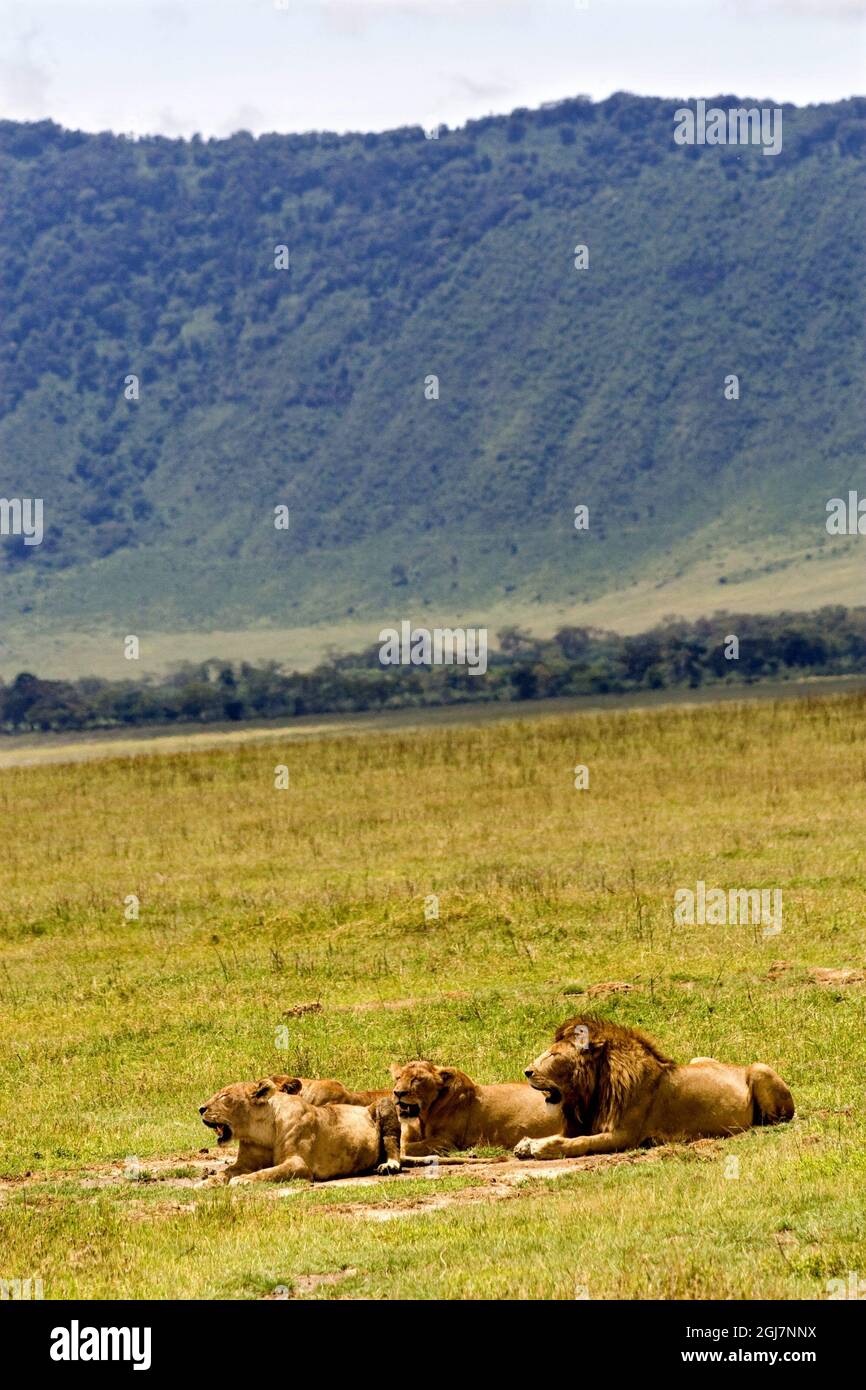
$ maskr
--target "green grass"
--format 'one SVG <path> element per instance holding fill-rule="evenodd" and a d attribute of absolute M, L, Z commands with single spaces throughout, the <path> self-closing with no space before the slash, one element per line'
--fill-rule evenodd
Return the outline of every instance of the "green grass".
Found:
<path fill-rule="evenodd" d="M 864 1207 L 864 987 L 817 985 L 811 966 L 864 967 L 865 698 L 850 697 L 573 716 L 236 747 L 228 750 L 8 770 L 0 776 L 2 1066 L 0 1070 L 0 1173 L 34 1178 L 0 1192 L 0 1277 L 43 1276 L 46 1297 L 259 1297 L 281 1285 L 304 1297 L 568 1297 L 582 1284 L 592 1297 L 826 1297 L 826 1280 L 866 1268 Z M 481 1082 L 516 1077 L 561 1020 L 586 1006 L 575 988 L 628 980 L 636 992 L 599 998 L 599 1011 L 645 1028 L 682 1061 L 697 1053 L 773 1064 L 792 1087 L 799 1110 L 794 1124 L 654 1161 L 526 1183 L 509 1199 L 489 1202 L 468 1177 L 401 1178 L 367 1188 L 291 1189 L 286 1197 L 245 1190 L 201 1190 L 177 1185 L 208 1138 L 195 1109 L 218 1085 L 275 1070 L 337 1076 L 351 1085 L 386 1085 L 388 1063 L 422 1055 L 461 1066 Z M 769 941 L 754 926 L 676 926 L 673 893 L 699 879 L 720 887 L 781 887 L 785 930 Z M 85 1165 L 117 1163 L 136 1155 L 148 1180 L 84 1187 Z M 312 1287 L 300 1276 L 348 1270 L 356 1274 Z M 590 790 L 573 790 L 574 764 L 590 766 Z M 274 790 L 275 764 L 289 765 L 290 790 Z M 424 898 L 439 894 L 440 919 L 425 922 Z M 140 920 L 123 919 L 127 894 L 140 897 Z M 390 1221 L 366 1214 L 383 1204 L 397 1208 Z M 782 958 L 791 968 L 768 981 L 769 964 Z M 314 1001 L 323 1008 L 291 1017 L 292 1006 Z M 431 1196 L 457 1199 L 430 1209 Z"/>

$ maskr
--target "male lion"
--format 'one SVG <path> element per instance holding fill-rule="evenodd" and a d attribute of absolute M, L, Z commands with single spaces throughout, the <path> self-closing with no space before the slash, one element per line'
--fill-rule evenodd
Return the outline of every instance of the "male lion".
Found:
<path fill-rule="evenodd" d="M 205 1125 L 215 1130 L 220 1147 L 235 1139 L 239 1141 L 238 1160 L 210 1181 L 234 1184 L 295 1178 L 322 1180 L 374 1171 L 382 1175 L 400 1172 L 400 1125 L 393 1101 L 386 1097 L 367 1107 L 348 1104 L 311 1105 L 298 1094 L 289 1094 L 268 1077 L 256 1082 L 235 1083 L 217 1092 L 199 1111 Z"/>
<path fill-rule="evenodd" d="M 516 1157 L 545 1159 L 607 1153 L 633 1148 L 647 1142 L 729 1135 L 753 1126 L 788 1121 L 794 1116 L 794 1102 L 788 1087 L 770 1067 L 758 1062 L 746 1067 L 727 1065 L 710 1058 L 699 1058 L 685 1066 L 674 1063 L 642 1032 L 590 1016 L 573 1018 L 558 1028 L 553 1045 L 532 1062 L 525 1072 L 530 1084 L 554 1105 L 560 1105 L 564 1121 L 560 1137 L 539 1140 L 527 1135 L 515 1146 Z"/>
<path fill-rule="evenodd" d="M 401 1150 L 404 1157 L 442 1154 L 452 1149 L 466 1149 L 479 1144 L 512 1147 L 522 1135 L 545 1136 L 562 1132 L 561 1107 L 547 1104 L 543 1096 L 522 1082 L 478 1086 L 463 1072 L 453 1068 L 441 1068 L 423 1060 L 415 1060 L 403 1066 L 391 1065 L 391 1073 L 394 1078 L 393 1094 L 403 1132 Z"/>

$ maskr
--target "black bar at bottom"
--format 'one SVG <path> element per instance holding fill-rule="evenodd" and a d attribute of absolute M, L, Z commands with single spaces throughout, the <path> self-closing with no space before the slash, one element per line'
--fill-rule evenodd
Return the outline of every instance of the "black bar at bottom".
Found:
<path fill-rule="evenodd" d="M 570 1373 L 583 1377 L 590 1370 L 663 1374 L 678 1366 L 699 1374 L 704 1367 L 760 1367 L 774 1375 L 805 1366 L 826 1376 L 849 1365 L 862 1340 L 864 1303 L 856 1299 L 821 1302 L 562 1302 L 557 1304 L 476 1302 L 409 1308 L 384 1302 L 286 1299 L 250 1302 L 5 1302 L 0 1310 L 4 1355 L 19 1372 L 31 1370 L 56 1378 L 98 1376 L 101 1370 L 138 1376 L 182 1369 L 219 1378 L 309 1374 L 319 1358 L 330 1379 L 344 1366 L 369 1372 L 375 1364 L 387 1378 L 388 1367 L 423 1384 L 429 1375 L 455 1374 L 449 1355 L 456 1355 L 461 1379 L 517 1370 L 516 1362 L 540 1375 Z"/>

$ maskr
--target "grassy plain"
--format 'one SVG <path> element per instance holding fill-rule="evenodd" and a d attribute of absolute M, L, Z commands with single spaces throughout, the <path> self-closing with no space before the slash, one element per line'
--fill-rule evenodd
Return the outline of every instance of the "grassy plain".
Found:
<path fill-rule="evenodd" d="M 449 727 L 239 744 L 222 749 L 9 769 L 0 773 L 0 1014 L 0 1278 L 43 1277 L 45 1297 L 258 1297 L 282 1287 L 293 1297 L 542 1298 L 674 1298 L 827 1297 L 827 1280 L 866 1270 L 866 1039 L 863 983 L 818 980 L 812 970 L 865 968 L 866 696 L 856 694 L 794 701 L 535 717 Z M 195 1109 L 219 1084 L 276 1070 L 337 1076 L 352 1085 L 387 1085 L 387 1063 L 420 1055 L 460 1066 L 481 1081 L 515 1078 L 560 1020 L 591 1005 L 623 1022 L 642 1025 L 682 1061 L 697 1053 L 774 1065 L 793 1088 L 799 1114 L 794 1124 L 644 1162 L 581 1169 L 553 1181 L 531 1177 L 505 1198 L 469 1175 L 401 1178 L 364 1187 L 204 1190 L 181 1185 L 189 1163 L 209 1141 Z M 719 887 L 783 889 L 784 931 L 768 941 L 757 926 L 676 926 L 673 893 L 700 880 Z M 584 995 L 602 982 L 629 982 L 633 992 Z M 105 1180 L 132 1156 L 138 1179 Z M 590 767 L 590 789 L 574 789 L 575 764 Z M 439 896 L 439 920 L 425 920 L 424 898 Z M 289 790 L 274 788 L 276 764 L 288 767 Z M 124 916 L 130 894 L 141 902 L 137 921 Z"/>

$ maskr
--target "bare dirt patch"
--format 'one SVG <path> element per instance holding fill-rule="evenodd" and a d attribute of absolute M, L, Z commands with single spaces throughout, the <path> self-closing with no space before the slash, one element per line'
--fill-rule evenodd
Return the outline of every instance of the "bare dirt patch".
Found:
<path fill-rule="evenodd" d="M 806 976 L 811 983 L 829 987 L 853 985 L 866 983 L 866 970 L 846 967 L 808 967 L 805 971 Z M 786 960 L 773 960 L 764 978 L 767 982 L 774 983 L 787 979 L 799 969 L 794 962 Z"/>
<path fill-rule="evenodd" d="M 77 1182 L 82 1189 L 157 1184 L 181 1188 L 193 1188 L 205 1177 L 223 1165 L 223 1157 L 203 1150 L 171 1157 L 143 1161 L 136 1175 L 131 1173 L 126 1163 L 122 1162 L 89 1165 L 73 1171 L 27 1173 L 17 1177 L 0 1177 L 0 1200 L 19 1189 L 57 1182 Z M 187 1174 L 179 1175 L 177 1169 L 192 1170 Z"/>
<path fill-rule="evenodd" d="M 457 1205 L 515 1197 L 532 1188 L 534 1183 L 627 1165 L 657 1163 L 674 1158 L 698 1161 L 715 1159 L 722 1150 L 722 1141 L 707 1139 L 688 1144 L 672 1144 L 629 1152 L 549 1161 L 535 1160 L 521 1161 L 509 1156 L 404 1170 L 400 1177 L 384 1178 L 374 1175 L 337 1179 L 313 1185 L 318 1189 L 376 1188 L 377 1202 L 338 1202 L 323 1206 L 320 1210 L 382 1221 Z M 142 1162 L 140 1177 L 132 1178 L 122 1163 L 92 1165 L 76 1172 L 30 1175 L 12 1179 L 0 1179 L 0 1200 L 21 1189 L 33 1190 L 52 1182 L 76 1182 L 82 1190 L 127 1187 L 145 1183 L 165 1190 L 198 1188 L 203 1179 L 225 1167 L 231 1160 L 198 1152 Z M 399 1197 L 400 1180 L 426 1178 L 432 1181 L 457 1176 L 474 1184 L 446 1194 L 431 1188 L 430 1196 Z M 168 1199 L 163 1202 L 139 1202 L 130 1208 L 134 1220 L 167 1218 L 194 1210 L 194 1203 Z M 311 1190 L 311 1184 L 296 1182 L 257 1185 L 256 1192 L 276 1200 L 300 1196 Z M 383 1185 L 394 1186 L 394 1199 L 383 1206 L 381 1200 Z M 195 1175 L 177 1176 L 178 1168 L 192 1169 Z M 246 1189 L 230 1189 L 242 1195 Z"/>
<path fill-rule="evenodd" d="M 846 968 L 811 968 L 808 973 L 810 978 L 816 983 L 823 985 L 841 985 L 860 984 L 866 982 L 866 974 L 863 970 Z"/>
<path fill-rule="evenodd" d="M 347 1267 L 337 1271 L 305 1274 L 294 1276 L 291 1287 L 280 1286 L 272 1292 L 262 1296 L 265 1301 L 302 1297 L 316 1291 L 319 1287 L 336 1285 L 358 1274 L 358 1269 L 354 1267 Z"/>
<path fill-rule="evenodd" d="M 395 1199 L 386 1205 L 367 1206 L 362 1201 L 328 1204 L 318 1209 L 326 1212 L 378 1221 L 386 1221 L 412 1215 L 438 1211 L 450 1207 L 519 1197 L 532 1189 L 534 1183 L 637 1164 L 658 1163 L 675 1158 L 684 1158 L 696 1161 L 712 1161 L 722 1152 L 722 1140 L 706 1139 L 690 1144 L 674 1144 L 630 1152 L 551 1161 L 515 1160 L 470 1162 L 457 1168 L 442 1168 L 431 1172 L 441 1177 L 457 1174 L 473 1180 L 476 1185 L 448 1193 L 434 1192 Z M 382 1182 L 379 1178 L 360 1177 L 335 1180 L 327 1184 L 328 1189 L 368 1186 Z M 284 1189 L 274 1191 L 272 1195 L 279 1197 L 293 1195 Z M 423 1175 L 423 1170 L 408 1170 L 406 1176 Z"/>
<path fill-rule="evenodd" d="M 320 1001 L 314 1001 L 312 1002 L 296 1004 L 284 1011 L 283 1017 L 290 1018 L 297 1018 L 312 1013 L 322 1012 L 323 1006 Z"/>
<path fill-rule="evenodd" d="M 793 962 L 782 960 L 775 960 L 771 962 L 768 972 L 765 977 L 766 981 L 773 982 L 782 978 L 795 968 Z"/>

